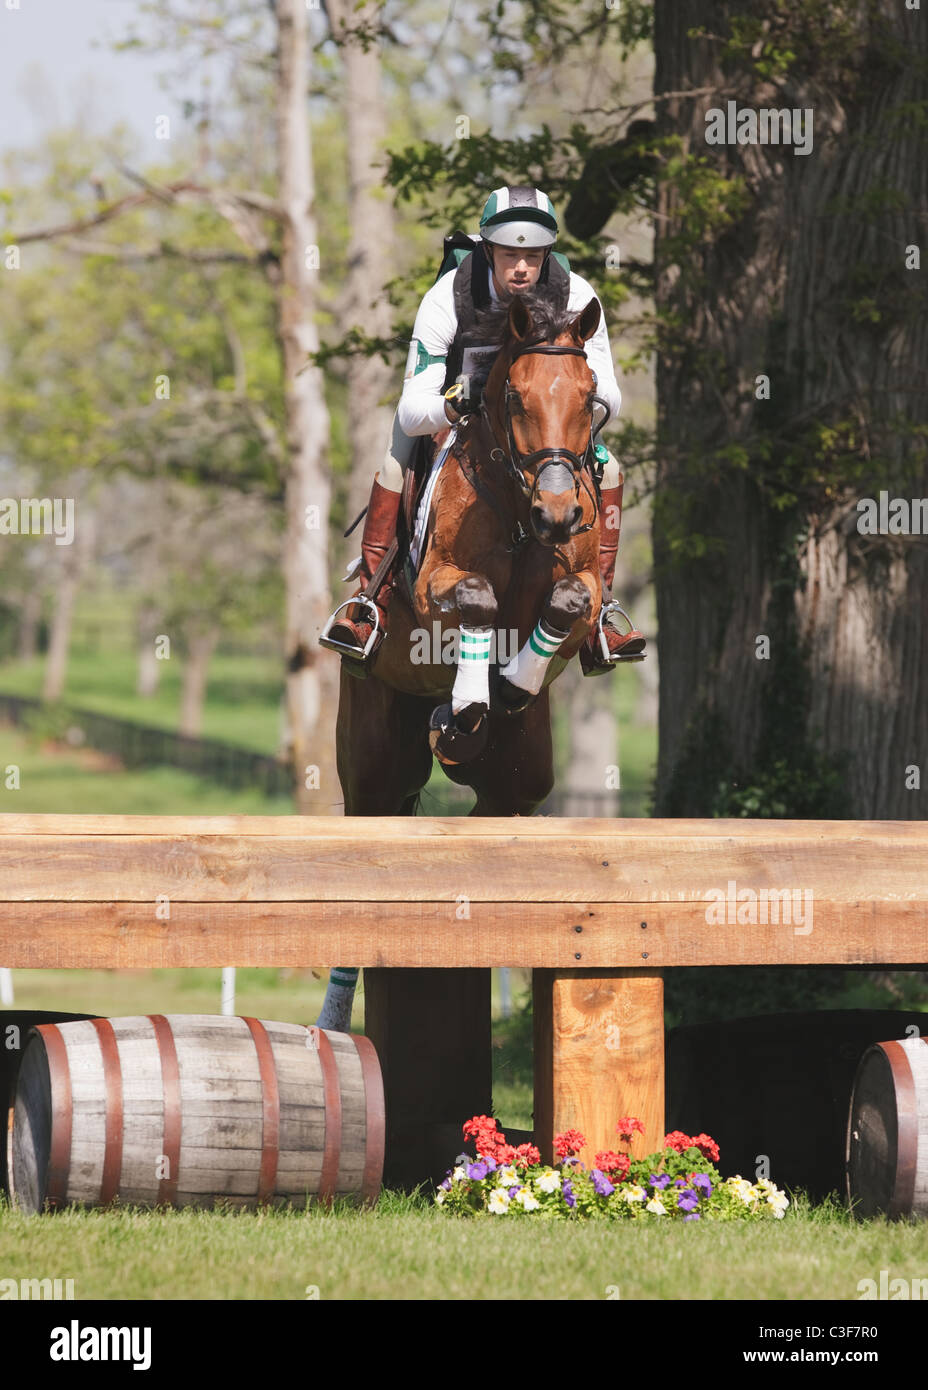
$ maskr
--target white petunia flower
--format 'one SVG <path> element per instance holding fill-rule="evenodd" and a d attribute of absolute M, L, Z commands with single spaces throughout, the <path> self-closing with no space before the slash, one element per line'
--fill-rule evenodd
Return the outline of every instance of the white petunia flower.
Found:
<path fill-rule="evenodd" d="M 550 1168 L 546 1168 L 539 1176 L 534 1179 L 535 1185 L 540 1192 L 545 1193 L 551 1193 L 560 1189 L 561 1183 L 561 1178 L 560 1174 Z"/>
<path fill-rule="evenodd" d="M 658 1197 L 654 1196 L 646 1205 L 646 1210 L 655 1214 L 662 1215 L 667 1215 L 666 1209 Z"/>
<path fill-rule="evenodd" d="M 495 1188 L 491 1194 L 488 1203 L 488 1212 L 495 1214 L 504 1214 L 508 1209 L 510 1202 L 510 1198 L 508 1192 L 503 1188 Z"/>
<path fill-rule="evenodd" d="M 509 1165 L 499 1169 L 497 1174 L 499 1182 L 503 1185 L 512 1185 L 519 1182 L 519 1178 L 516 1170 L 514 1166 Z"/>
<path fill-rule="evenodd" d="M 539 1208 L 540 1204 L 528 1188 L 523 1187 L 516 1195 L 514 1200 L 526 1211 L 532 1211 Z"/>
<path fill-rule="evenodd" d="M 644 1188 L 637 1184 L 632 1184 L 618 1188 L 619 1192 L 627 1202 L 640 1202 L 644 1201 L 647 1195 Z"/>
<path fill-rule="evenodd" d="M 466 1175 L 466 1169 L 462 1166 L 458 1165 L 453 1171 L 452 1176 L 452 1182 L 461 1181 L 465 1179 Z"/>

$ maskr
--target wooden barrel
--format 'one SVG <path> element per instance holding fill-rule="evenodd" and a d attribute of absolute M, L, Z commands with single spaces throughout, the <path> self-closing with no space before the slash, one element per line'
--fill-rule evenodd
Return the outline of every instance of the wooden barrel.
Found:
<path fill-rule="evenodd" d="M 15 1201 L 30 1213 L 75 1202 L 97 1207 L 117 1200 L 142 1205 L 209 1206 L 220 1200 L 249 1208 L 264 1202 L 353 1195 L 376 1201 L 382 1176 L 385 1125 L 382 1078 L 376 1052 L 368 1039 L 293 1024 L 227 1016 L 155 1015 L 44 1025 L 33 1030 L 22 1056 L 9 1141 L 10 1189 Z"/>
<path fill-rule="evenodd" d="M 912 1037 L 899 1041 L 888 1041 L 872 1045 L 861 1059 L 855 1079 L 847 1128 L 847 1192 L 855 1214 L 865 1218 L 882 1212 L 891 1217 L 928 1216 L 928 1037 Z"/>
<path fill-rule="evenodd" d="M 0 1097 L 6 1132 L 11 1126 L 16 1083 L 25 1045 L 32 1029 L 43 1023 L 57 1023 L 94 1017 L 85 1013 L 72 1013 L 49 1011 L 5 1009 L 0 1012 Z M 7 1164 L 8 1145 L 5 1139 L 0 1145 L 0 1190 L 8 1192 Z"/>

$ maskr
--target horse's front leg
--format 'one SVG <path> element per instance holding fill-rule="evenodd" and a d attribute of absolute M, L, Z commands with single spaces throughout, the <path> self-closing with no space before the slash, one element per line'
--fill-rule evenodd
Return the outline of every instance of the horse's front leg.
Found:
<path fill-rule="evenodd" d="M 428 599 L 430 608 L 444 614 L 454 611 L 458 613 L 460 641 L 456 671 L 450 702 L 437 707 L 431 715 L 429 740 L 433 753 L 445 766 L 469 762 L 483 751 L 487 738 L 487 715 L 490 703 L 489 676 L 493 639 L 498 617 L 498 602 L 492 585 L 485 575 L 461 570 L 451 564 L 442 564 L 435 571 L 428 581 Z"/>
<path fill-rule="evenodd" d="M 498 694 L 501 702 L 510 713 L 523 711 L 542 689 L 551 659 L 569 638 L 574 637 L 579 642 L 587 633 L 593 610 L 594 596 L 591 575 L 575 573 L 566 576 L 556 582 L 543 606 L 541 615 L 528 639 L 521 649 L 500 671 Z"/>

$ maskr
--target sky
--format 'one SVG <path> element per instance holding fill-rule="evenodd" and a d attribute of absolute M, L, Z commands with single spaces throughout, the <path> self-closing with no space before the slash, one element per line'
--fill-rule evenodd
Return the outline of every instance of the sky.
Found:
<path fill-rule="evenodd" d="M 171 66 L 169 54 L 143 55 L 137 52 L 112 53 L 106 41 L 126 37 L 137 8 L 134 0 L 0 0 L 0 154 L 37 144 L 50 131 L 79 123 L 86 131 L 101 135 L 122 119 L 137 134 L 143 149 L 154 151 L 154 116 L 165 112 L 175 121 L 181 119 L 177 101 L 158 87 L 157 75 Z"/>

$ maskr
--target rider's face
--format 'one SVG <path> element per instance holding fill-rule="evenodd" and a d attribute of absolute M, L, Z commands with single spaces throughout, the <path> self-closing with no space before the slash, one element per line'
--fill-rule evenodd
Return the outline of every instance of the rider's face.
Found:
<path fill-rule="evenodd" d="M 537 282 L 544 260 L 544 250 L 540 248 L 521 249 L 495 245 L 492 252 L 493 260 L 493 275 L 497 293 L 501 295 L 520 293 L 530 288 Z"/>

